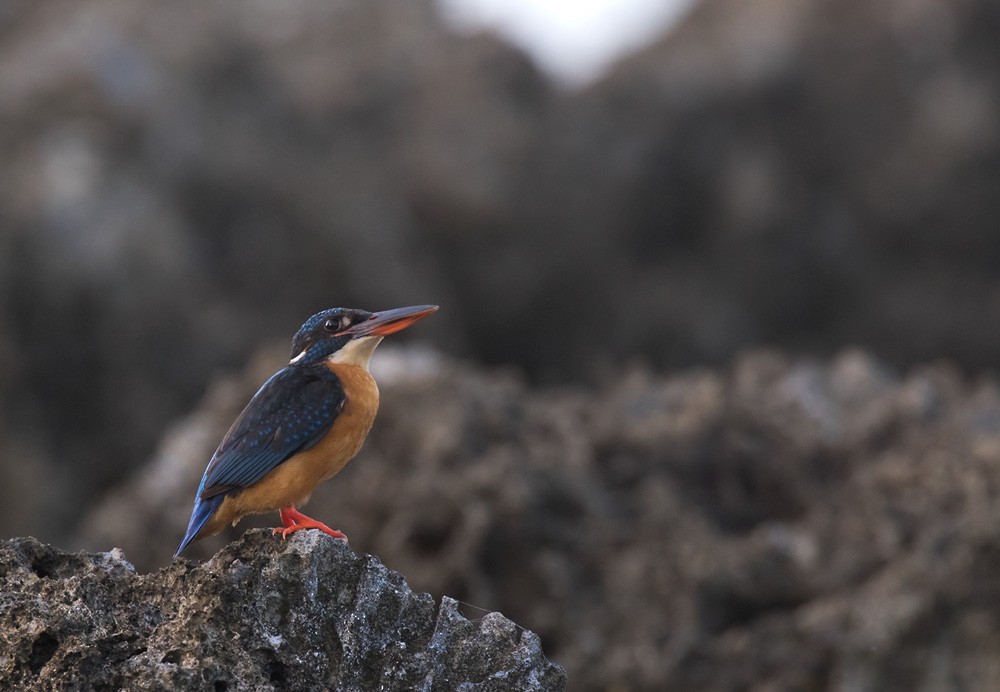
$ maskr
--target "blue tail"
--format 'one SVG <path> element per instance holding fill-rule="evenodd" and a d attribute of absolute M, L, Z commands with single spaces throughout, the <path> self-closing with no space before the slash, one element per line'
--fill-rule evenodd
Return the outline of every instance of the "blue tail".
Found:
<path fill-rule="evenodd" d="M 221 505 L 225 496 L 221 494 L 205 499 L 197 498 L 192 513 L 186 533 L 179 547 L 174 555 L 175 558 L 194 540 L 198 533 Z"/>

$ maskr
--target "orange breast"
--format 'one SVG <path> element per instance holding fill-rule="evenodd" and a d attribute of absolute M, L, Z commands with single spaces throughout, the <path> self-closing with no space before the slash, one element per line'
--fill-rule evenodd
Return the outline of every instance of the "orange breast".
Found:
<path fill-rule="evenodd" d="M 347 400 L 329 431 L 316 445 L 293 456 L 268 473 L 255 484 L 235 494 L 227 496 L 216 513 L 200 533 L 199 538 L 220 532 L 227 524 L 234 524 L 243 516 L 268 512 L 291 506 L 299 507 L 306 502 L 317 485 L 340 471 L 359 451 L 373 423 L 379 405 L 379 394 L 375 381 L 365 368 L 355 365 L 327 363 L 328 367 L 340 378 Z"/>

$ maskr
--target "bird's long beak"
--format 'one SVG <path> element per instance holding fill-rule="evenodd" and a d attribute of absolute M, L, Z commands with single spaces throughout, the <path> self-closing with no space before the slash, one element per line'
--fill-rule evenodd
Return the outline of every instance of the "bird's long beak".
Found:
<path fill-rule="evenodd" d="M 365 336 L 385 336 L 399 331 L 438 310 L 438 305 L 423 305 L 393 309 L 375 313 L 367 320 L 354 325 L 343 331 L 338 333 L 338 336 L 349 334 L 356 337 Z"/>

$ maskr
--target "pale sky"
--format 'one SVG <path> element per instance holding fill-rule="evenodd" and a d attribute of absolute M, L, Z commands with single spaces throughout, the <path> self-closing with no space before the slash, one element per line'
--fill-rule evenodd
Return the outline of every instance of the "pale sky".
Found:
<path fill-rule="evenodd" d="M 575 86 L 583 85 L 597 77 L 613 60 L 652 41 L 683 14 L 695 0 L 437 0 L 447 21 L 459 29 L 473 31 L 492 29 L 528 52 L 541 67 L 568 85 Z"/>

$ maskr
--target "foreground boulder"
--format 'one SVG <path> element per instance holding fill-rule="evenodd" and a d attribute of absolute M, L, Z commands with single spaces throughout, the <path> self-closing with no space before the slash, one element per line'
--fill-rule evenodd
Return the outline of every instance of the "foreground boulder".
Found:
<path fill-rule="evenodd" d="M 446 597 L 438 605 L 430 595 L 411 592 L 403 578 L 369 555 L 359 558 L 345 544 L 315 532 L 303 532 L 284 542 L 254 530 L 199 567 L 182 559 L 153 574 L 138 575 L 119 550 L 100 554 L 69 554 L 31 539 L 10 539 L 0 546 L 0 689 L 30 689 L 398 690 L 466 689 L 471 690 L 562 690 L 566 682 L 562 669 L 544 659 L 538 637 L 495 612 L 471 622 L 458 613 L 457 602 Z"/>

